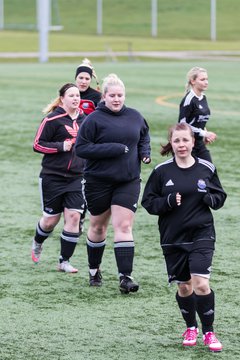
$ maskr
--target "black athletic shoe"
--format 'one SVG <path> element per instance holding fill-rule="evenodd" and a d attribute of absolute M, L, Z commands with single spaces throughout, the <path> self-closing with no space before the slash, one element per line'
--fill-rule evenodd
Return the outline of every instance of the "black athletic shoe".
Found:
<path fill-rule="evenodd" d="M 95 275 L 91 275 L 89 272 L 89 285 L 92 286 L 98 286 L 98 287 L 102 285 L 102 278 L 101 271 L 98 269 Z"/>
<path fill-rule="evenodd" d="M 126 275 L 126 276 L 120 278 L 120 284 L 119 288 L 121 293 L 128 294 L 130 292 L 137 292 L 139 288 L 139 285 L 135 282 L 131 276 Z"/>

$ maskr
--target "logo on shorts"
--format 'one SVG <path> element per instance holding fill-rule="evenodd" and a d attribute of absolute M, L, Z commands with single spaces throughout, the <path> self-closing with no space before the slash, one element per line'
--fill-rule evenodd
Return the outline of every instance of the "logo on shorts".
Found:
<path fill-rule="evenodd" d="M 211 266 L 207 268 L 207 272 L 208 270 L 210 274 L 212 270 L 212 267 Z"/>
<path fill-rule="evenodd" d="M 53 209 L 48 207 L 46 207 L 45 210 L 46 212 L 51 213 L 53 212 Z"/>
<path fill-rule="evenodd" d="M 136 208 L 137 208 L 137 203 L 133 204 L 133 207 Z"/>
<path fill-rule="evenodd" d="M 199 179 L 197 184 L 198 188 L 198 191 L 201 192 L 207 192 L 206 188 L 207 186 L 206 187 L 206 183 L 203 179 Z"/>

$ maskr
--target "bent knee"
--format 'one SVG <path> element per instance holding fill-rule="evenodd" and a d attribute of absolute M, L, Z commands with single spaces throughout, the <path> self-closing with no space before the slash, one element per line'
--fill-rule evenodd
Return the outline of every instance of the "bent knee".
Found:
<path fill-rule="evenodd" d="M 192 284 L 190 283 L 181 283 L 179 284 L 178 285 L 178 290 L 179 296 L 184 297 L 191 295 L 193 291 Z"/>
<path fill-rule="evenodd" d="M 194 287 L 195 294 L 196 293 L 198 295 L 206 295 L 210 293 L 211 292 L 210 288 L 208 284 L 200 284 Z"/>

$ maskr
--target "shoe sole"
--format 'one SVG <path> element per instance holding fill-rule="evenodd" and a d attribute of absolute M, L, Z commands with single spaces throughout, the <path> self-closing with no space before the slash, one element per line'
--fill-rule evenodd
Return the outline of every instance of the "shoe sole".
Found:
<path fill-rule="evenodd" d="M 137 292 L 139 288 L 139 286 L 135 286 L 133 287 L 128 289 L 122 288 L 120 287 L 119 289 L 122 294 L 127 294 L 131 292 Z"/>
<path fill-rule="evenodd" d="M 221 352 L 222 350 L 222 348 L 212 349 L 209 348 L 209 346 L 207 345 L 204 346 L 208 346 L 208 348 L 209 351 L 214 353 L 215 352 Z"/>
<path fill-rule="evenodd" d="M 215 350 L 209 349 L 210 352 L 215 353 L 216 352 L 217 353 L 222 351 L 222 349 L 218 350 Z"/>
<path fill-rule="evenodd" d="M 68 271 L 70 272 L 57 268 L 57 271 L 62 272 L 69 274 L 73 274 L 78 273 L 78 270 L 74 271 Z"/>
<path fill-rule="evenodd" d="M 89 283 L 89 286 L 94 287 L 101 287 L 102 285 L 102 283 Z"/>

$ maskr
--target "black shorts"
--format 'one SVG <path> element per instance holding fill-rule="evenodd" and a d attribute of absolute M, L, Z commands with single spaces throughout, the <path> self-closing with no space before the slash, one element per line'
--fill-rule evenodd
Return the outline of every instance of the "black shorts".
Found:
<path fill-rule="evenodd" d="M 205 249 L 196 249 L 190 252 L 184 251 L 180 249 L 175 252 L 164 255 L 165 259 L 168 276 L 169 283 L 174 282 L 185 282 L 191 279 L 191 275 L 197 275 L 209 278 L 211 273 L 211 269 L 212 261 L 214 250 L 207 248 Z"/>
<path fill-rule="evenodd" d="M 124 207 L 136 212 L 137 208 L 137 205 L 140 193 L 141 180 L 137 179 L 127 182 L 115 183 L 111 183 L 97 179 L 90 178 L 92 179 L 85 179 L 83 189 L 88 210 L 92 215 L 96 216 L 101 214 L 109 209 L 112 205 L 116 205 Z"/>
<path fill-rule="evenodd" d="M 39 178 L 39 185 L 41 197 L 42 207 L 43 213 L 48 216 L 59 214 L 63 212 L 64 208 L 71 209 L 83 213 L 86 205 L 82 191 L 82 177 L 76 178 L 66 178 L 59 176 L 45 175 Z"/>

